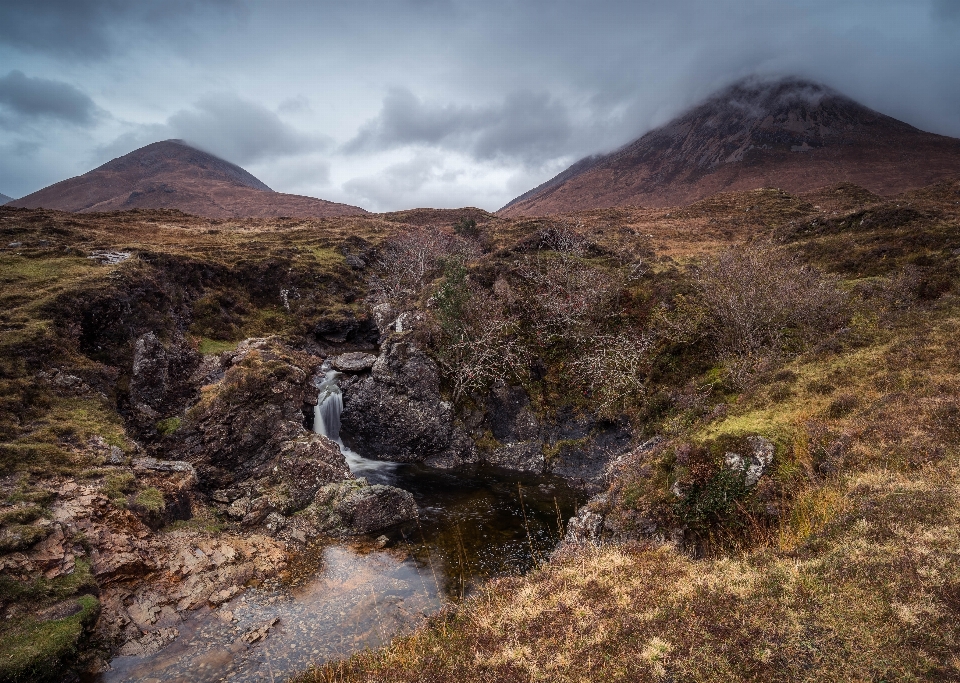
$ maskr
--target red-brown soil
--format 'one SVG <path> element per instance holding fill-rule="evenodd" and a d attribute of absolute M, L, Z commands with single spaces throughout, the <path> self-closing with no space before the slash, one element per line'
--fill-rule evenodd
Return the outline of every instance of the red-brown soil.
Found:
<path fill-rule="evenodd" d="M 824 86 L 795 79 L 773 81 L 745 80 L 723 91 L 677 119 L 610 154 L 585 158 L 554 178 L 514 200 L 497 213 L 505 217 L 532 216 L 618 206 L 683 206 L 717 193 L 774 187 L 796 194 L 842 183 L 853 183 L 877 195 L 892 195 L 960 175 L 960 140 L 928 133 L 869 109 Z"/>
<path fill-rule="evenodd" d="M 57 183 L 13 202 L 11 206 L 27 208 L 43 208 L 74 212 L 101 212 L 139 208 L 152 209 L 167 208 L 209 218 L 254 217 L 331 217 L 368 213 L 361 208 L 310 197 L 275 192 L 242 168 L 177 140 L 169 140 L 151 144 L 109 162 L 83 175 Z"/>

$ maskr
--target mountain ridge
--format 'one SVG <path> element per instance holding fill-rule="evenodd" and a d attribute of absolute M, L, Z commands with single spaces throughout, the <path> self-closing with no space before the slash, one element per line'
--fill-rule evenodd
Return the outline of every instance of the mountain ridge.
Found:
<path fill-rule="evenodd" d="M 504 216 L 539 215 L 585 209 L 633 205 L 657 207 L 687 204 L 719 192 L 778 187 L 790 192 L 803 192 L 842 182 L 854 183 L 879 194 L 889 195 L 923 186 L 960 173 L 960 140 L 928 133 L 873 110 L 828 87 L 802 78 L 744 79 L 716 93 L 674 119 L 610 153 L 583 158 L 553 178 L 504 205 L 497 213 Z"/>
<path fill-rule="evenodd" d="M 61 181 L 12 202 L 12 206 L 24 208 L 44 208 L 83 213 L 142 208 L 170 208 L 209 218 L 294 216 L 301 217 L 325 217 L 365 214 L 365 209 L 311 197 L 276 192 L 240 166 L 196 148 L 181 140 L 168 140 L 150 144 L 108 162 L 82 175 Z"/>

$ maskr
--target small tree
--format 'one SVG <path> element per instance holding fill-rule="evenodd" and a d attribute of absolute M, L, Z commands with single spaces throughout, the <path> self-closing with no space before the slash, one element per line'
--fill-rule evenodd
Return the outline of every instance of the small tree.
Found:
<path fill-rule="evenodd" d="M 571 365 L 574 379 L 589 387 L 596 402 L 596 411 L 601 414 L 612 414 L 624 409 L 630 402 L 643 398 L 645 382 L 650 369 L 654 344 L 652 335 L 633 336 L 625 333 L 596 335 L 589 340 L 586 353 L 577 358 Z"/>

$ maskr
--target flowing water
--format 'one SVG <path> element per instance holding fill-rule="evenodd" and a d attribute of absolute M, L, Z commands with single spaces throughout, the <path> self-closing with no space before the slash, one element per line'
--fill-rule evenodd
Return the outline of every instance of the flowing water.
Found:
<path fill-rule="evenodd" d="M 418 465 L 385 462 L 367 458 L 345 446 L 340 436 L 340 414 L 343 403 L 335 372 L 326 367 L 314 416 L 314 430 L 339 444 L 353 473 L 373 483 L 389 484 L 412 492 L 420 509 L 419 520 L 384 531 L 387 549 L 375 550 L 371 542 L 314 545 L 293 561 L 295 581 L 272 589 L 252 588 L 215 611 L 204 608 L 179 626 L 180 637 L 157 654 L 146 657 L 118 657 L 111 662 L 111 670 L 94 678 L 97 683 L 118 683 L 122 681 L 280 681 L 312 664 L 347 656 L 366 647 L 375 647 L 416 626 L 447 603 L 460 600 L 485 578 L 525 572 L 547 557 L 560 538 L 564 521 L 573 515 L 581 496 L 557 478 L 486 469 L 451 472 Z M 252 644 L 243 640 L 242 635 L 277 619 L 265 636 Z"/>

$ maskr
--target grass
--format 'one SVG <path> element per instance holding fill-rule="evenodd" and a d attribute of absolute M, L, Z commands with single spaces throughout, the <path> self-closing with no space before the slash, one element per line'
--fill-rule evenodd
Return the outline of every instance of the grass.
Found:
<path fill-rule="evenodd" d="M 74 663 L 84 634 L 96 618 L 100 607 L 97 599 L 89 594 L 76 598 L 76 612 L 63 618 L 44 621 L 31 617 L 25 617 L 3 628 L 4 644 L 3 651 L 0 655 L 0 679 L 8 681 L 33 681 L 54 679 L 65 665 Z"/>
<path fill-rule="evenodd" d="M 135 499 L 135 504 L 152 513 L 158 513 L 163 511 L 165 507 L 165 501 L 162 492 L 155 487 L 147 487 L 138 493 Z"/>
<path fill-rule="evenodd" d="M 204 355 L 217 355 L 225 351 L 232 351 L 237 348 L 238 342 L 218 340 L 202 337 L 198 345 L 198 351 Z"/>

